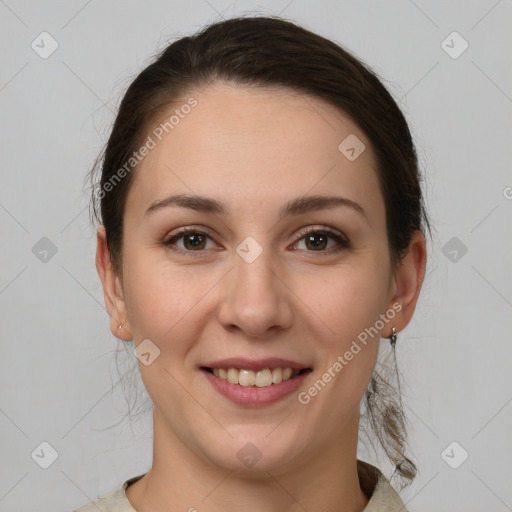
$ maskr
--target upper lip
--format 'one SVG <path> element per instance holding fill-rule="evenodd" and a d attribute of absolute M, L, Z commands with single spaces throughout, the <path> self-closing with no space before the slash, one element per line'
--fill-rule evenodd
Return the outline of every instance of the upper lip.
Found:
<path fill-rule="evenodd" d="M 295 361 L 275 357 L 260 359 L 250 359 L 242 357 L 238 357 L 234 358 L 229 358 L 206 363 L 201 367 L 214 368 L 228 368 L 244 369 L 256 371 L 268 368 L 272 369 L 277 368 L 305 369 L 310 367 Z"/>

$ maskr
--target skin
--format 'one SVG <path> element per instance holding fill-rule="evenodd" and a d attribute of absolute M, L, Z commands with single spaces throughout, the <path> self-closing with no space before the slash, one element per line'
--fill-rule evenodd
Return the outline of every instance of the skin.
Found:
<path fill-rule="evenodd" d="M 276 88 L 255 88 L 218 82 L 192 94 L 199 103 L 149 154 L 136 172 L 126 202 L 121 273 L 116 273 L 111 264 L 103 226 L 98 229 L 96 262 L 114 335 L 125 341 L 151 339 L 161 353 L 148 367 L 139 362 L 142 379 L 154 405 L 154 463 L 147 475 L 127 489 L 127 496 L 136 510 L 150 510 L 259 511 L 362 511 L 368 502 L 359 485 L 356 463 L 360 402 L 373 372 L 379 348 L 379 336 L 390 337 L 392 326 L 400 333 L 412 318 L 425 272 L 426 251 L 424 235 L 415 231 L 406 257 L 394 268 L 391 263 L 386 233 L 384 200 L 377 179 L 375 157 L 369 139 L 349 117 L 319 99 Z M 234 404 L 214 390 L 198 367 L 210 361 L 239 355 L 255 359 L 274 356 L 294 360 L 314 369 L 298 391 L 308 390 L 364 330 L 395 304 L 402 308 L 306 406 L 298 402 L 297 391 L 274 404 L 253 409 Z M 291 199 L 316 194 L 344 196 L 356 202 L 365 210 L 365 216 L 346 206 L 279 218 L 278 210 Z M 180 193 L 207 196 L 222 202 L 228 211 L 226 216 L 175 207 L 164 208 L 145 216 L 146 209 L 155 201 Z M 192 225 L 209 236 L 198 251 L 182 237 L 174 245 L 189 253 L 176 253 L 162 243 L 180 228 Z M 353 246 L 341 248 L 335 240 L 319 238 L 319 250 L 300 234 L 302 228 L 329 228 L 347 235 Z M 337 147 L 350 134 L 355 134 L 367 147 L 355 161 L 349 161 Z M 264 250 L 254 262 L 248 263 L 235 252 L 238 245 L 250 235 Z M 255 445 L 263 457 L 251 468 L 245 467 L 236 455 L 248 441 Z"/>

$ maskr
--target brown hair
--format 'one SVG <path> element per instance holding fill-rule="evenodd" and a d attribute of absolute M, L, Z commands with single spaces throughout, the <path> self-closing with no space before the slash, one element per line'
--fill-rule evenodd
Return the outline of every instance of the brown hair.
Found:
<path fill-rule="evenodd" d="M 370 140 L 378 162 L 378 177 L 385 203 L 387 234 L 391 261 L 396 265 L 407 251 L 414 230 L 431 230 L 422 195 L 416 152 L 407 123 L 397 104 L 374 72 L 338 44 L 278 17 L 239 17 L 212 24 L 195 35 L 178 39 L 166 48 L 135 78 L 124 95 L 107 144 L 90 173 L 93 190 L 91 201 L 92 211 L 91 218 L 103 223 L 113 266 L 120 274 L 122 269 L 123 213 L 133 173 L 126 170 L 126 164 L 144 141 L 152 124 L 191 89 L 206 86 L 217 79 L 237 84 L 258 87 L 282 86 L 323 99 L 350 116 Z M 375 371 L 365 397 L 367 409 L 365 413 L 375 434 L 403 481 L 412 482 L 416 473 L 416 466 L 404 453 L 407 438 L 401 401 L 394 398 L 396 394 L 384 390 L 393 388 Z M 95 182 L 96 169 L 101 168 L 100 182 Z M 97 213 L 100 200 L 101 218 Z M 118 179 L 123 168 L 122 179 Z"/>

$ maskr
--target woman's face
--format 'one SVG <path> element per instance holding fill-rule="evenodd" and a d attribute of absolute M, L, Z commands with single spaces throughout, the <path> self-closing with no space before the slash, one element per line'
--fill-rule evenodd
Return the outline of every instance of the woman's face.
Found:
<path fill-rule="evenodd" d="M 156 145 L 135 172 L 126 203 L 119 299 L 126 313 L 123 334 L 134 339 L 140 358 L 139 369 L 155 408 L 155 438 L 165 439 L 168 445 L 230 470 L 280 471 L 334 452 L 357 435 L 359 404 L 374 369 L 381 335 L 389 337 L 392 327 L 404 327 L 397 284 L 390 262 L 384 201 L 378 183 L 375 158 L 369 140 L 350 119 L 325 102 L 284 89 L 252 88 L 218 83 L 191 94 L 198 103 L 191 109 L 179 109 L 189 98 L 171 109 L 164 122 L 178 109 L 182 116 L 168 131 L 149 132 Z M 283 368 L 303 369 L 297 377 L 279 383 L 279 369 Z M 165 200 L 178 195 L 190 197 L 189 202 Z M 191 228 L 191 232 L 180 237 L 182 228 Z"/>

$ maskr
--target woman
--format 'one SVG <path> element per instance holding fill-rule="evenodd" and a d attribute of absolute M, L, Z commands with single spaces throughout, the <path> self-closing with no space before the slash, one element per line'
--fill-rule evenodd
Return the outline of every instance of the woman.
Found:
<path fill-rule="evenodd" d="M 93 198 L 94 211 L 99 222 L 96 263 L 114 335 L 128 343 L 133 339 L 142 379 L 153 404 L 154 451 L 151 470 L 129 480 L 105 498 L 78 509 L 122 512 L 137 510 L 351 511 L 406 510 L 402 500 L 378 468 L 356 458 L 361 406 L 363 398 L 376 435 L 403 480 L 411 482 L 417 469 L 404 452 L 406 434 L 398 397 L 384 401 L 378 390 L 382 382 L 375 370 L 381 338 L 390 338 L 393 351 L 398 334 L 411 320 L 425 273 L 426 245 L 423 231 L 428 228 L 414 146 L 404 116 L 376 76 L 354 57 L 334 43 L 280 18 L 235 18 L 206 27 L 200 34 L 175 41 L 135 79 L 125 94 L 101 162 L 101 176 Z"/>

